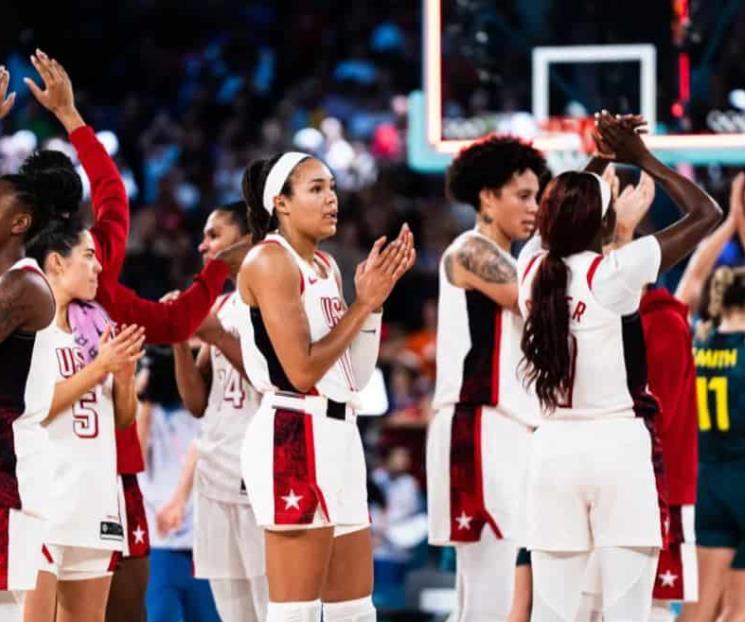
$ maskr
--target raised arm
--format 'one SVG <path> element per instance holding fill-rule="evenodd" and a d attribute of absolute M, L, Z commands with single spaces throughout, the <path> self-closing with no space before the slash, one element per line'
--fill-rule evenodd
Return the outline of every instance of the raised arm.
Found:
<path fill-rule="evenodd" d="M 134 291 L 119 283 L 99 284 L 97 299 L 104 307 L 114 321 L 128 324 L 135 323 L 145 327 L 146 343 L 172 344 L 187 340 L 199 327 L 209 312 L 217 297 L 221 293 L 228 276 L 229 270 L 228 265 L 221 261 L 210 261 L 194 280 L 191 286 L 176 299 L 169 302 L 161 302 L 151 301 L 140 297 Z"/>
<path fill-rule="evenodd" d="M 243 300 L 259 308 L 270 339 L 288 379 L 299 392 L 308 392 L 350 345 L 370 315 L 383 304 L 397 281 L 413 264 L 413 237 L 407 227 L 395 242 L 382 249 L 385 239 L 381 238 L 375 244 L 366 262 L 366 269 L 357 281 L 357 297 L 338 323 L 322 340 L 311 342 L 308 323 L 301 300 L 300 290 L 301 282 L 296 265 L 286 250 L 276 245 L 264 245 L 248 256 L 238 275 L 238 290 Z"/>
<path fill-rule="evenodd" d="M 691 312 L 697 309 L 702 290 L 709 275 L 712 271 L 717 260 L 726 245 L 745 222 L 745 212 L 743 206 L 743 192 L 745 185 L 745 173 L 740 172 L 733 181 L 730 196 L 730 208 L 726 218 L 718 228 L 709 236 L 702 241 L 691 258 L 678 285 L 675 295 L 678 299 L 688 305 Z"/>
<path fill-rule="evenodd" d="M 49 57 L 41 49 L 30 57 L 43 82 L 43 90 L 27 77 L 26 81 L 32 93 L 40 104 L 55 115 L 67 132 L 90 182 L 94 221 L 91 231 L 96 245 L 97 256 L 102 265 L 102 270 L 99 281 L 117 281 L 124 261 L 129 230 L 129 206 L 125 188 L 117 167 L 96 137 L 92 128 L 87 126 L 75 106 L 73 85 L 67 73 L 60 63 Z"/>
<path fill-rule="evenodd" d="M 598 130 L 604 141 L 612 151 L 618 161 L 625 162 L 636 165 L 649 174 L 667 193 L 684 214 L 678 221 L 665 229 L 654 234 L 660 244 L 661 252 L 661 273 L 680 261 L 691 252 L 701 240 L 717 223 L 721 217 L 722 211 L 713 199 L 693 182 L 663 164 L 653 156 L 644 143 L 636 128 L 629 124 L 620 121 L 603 112 L 598 119 Z"/>

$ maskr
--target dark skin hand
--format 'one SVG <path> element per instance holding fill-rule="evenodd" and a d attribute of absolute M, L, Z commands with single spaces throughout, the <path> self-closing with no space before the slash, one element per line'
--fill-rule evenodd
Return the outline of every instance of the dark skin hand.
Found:
<path fill-rule="evenodd" d="M 722 211 L 713 199 L 693 182 L 661 163 L 648 149 L 642 139 L 637 126 L 604 112 L 597 117 L 598 133 L 602 142 L 613 155 L 616 161 L 636 165 L 650 175 L 665 191 L 672 199 L 683 213 L 682 218 L 663 230 L 654 234 L 661 246 L 661 263 L 660 272 L 664 272 L 690 254 L 698 244 L 716 225 L 721 219 Z"/>

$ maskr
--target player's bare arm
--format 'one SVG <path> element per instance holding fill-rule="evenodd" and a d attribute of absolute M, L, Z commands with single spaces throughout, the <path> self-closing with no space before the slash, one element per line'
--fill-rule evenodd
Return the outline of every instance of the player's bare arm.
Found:
<path fill-rule="evenodd" d="M 207 406 L 209 390 L 212 380 L 212 372 L 210 358 L 210 347 L 207 343 L 202 345 L 195 361 L 189 342 L 183 342 L 173 345 L 175 372 L 178 391 L 187 409 L 194 417 L 201 418 L 204 414 Z"/>
<path fill-rule="evenodd" d="M 598 130 L 603 140 L 618 161 L 634 164 L 649 174 L 667 193 L 683 213 L 683 217 L 665 229 L 654 234 L 660 244 L 661 252 L 661 273 L 673 266 L 693 251 L 704 236 L 716 226 L 722 216 L 722 211 L 715 201 L 695 183 L 663 164 L 649 151 L 636 128 L 603 112 L 598 118 Z"/>
<path fill-rule="evenodd" d="M 17 330 L 33 332 L 43 329 L 52 321 L 55 307 L 51 292 L 41 276 L 32 271 L 26 270 L 13 270 L 0 277 L 0 343 Z"/>
<path fill-rule="evenodd" d="M 476 289 L 493 300 L 502 307 L 512 310 L 517 310 L 517 275 L 515 267 L 497 249 L 493 243 L 477 236 L 468 236 L 461 246 L 447 254 L 444 260 L 446 275 L 448 279 L 453 285 L 466 289 Z"/>
<path fill-rule="evenodd" d="M 398 240 L 382 249 L 386 239 L 382 238 L 375 243 L 362 271 L 358 270 L 356 275 L 357 297 L 336 326 L 323 339 L 311 343 L 308 321 L 301 301 L 301 281 L 297 266 L 285 250 L 275 245 L 265 245 L 245 261 L 239 274 L 238 285 L 241 296 L 249 305 L 258 306 L 273 346 L 289 380 L 300 392 L 308 391 L 331 368 L 357 335 L 368 316 L 382 305 L 397 281 L 409 267 L 413 250 L 413 237 L 409 232 L 402 243 Z"/>

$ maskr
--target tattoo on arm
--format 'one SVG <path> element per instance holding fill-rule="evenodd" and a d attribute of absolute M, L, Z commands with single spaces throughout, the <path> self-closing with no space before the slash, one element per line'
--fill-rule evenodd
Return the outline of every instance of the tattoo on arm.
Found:
<path fill-rule="evenodd" d="M 517 282 L 517 274 L 514 265 L 505 258 L 493 244 L 486 240 L 472 235 L 457 251 L 457 259 L 464 268 L 486 282 L 500 284 Z"/>

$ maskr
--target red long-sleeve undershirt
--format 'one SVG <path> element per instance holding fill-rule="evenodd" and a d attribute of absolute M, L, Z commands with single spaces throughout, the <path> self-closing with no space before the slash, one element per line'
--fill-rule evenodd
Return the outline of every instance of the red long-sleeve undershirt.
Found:
<path fill-rule="evenodd" d="M 85 126 L 72 131 L 70 139 L 90 180 L 94 219 L 95 223 L 91 229 L 102 270 L 96 299 L 107 311 L 114 321 L 122 323 L 135 323 L 145 327 L 147 343 L 173 343 L 186 340 L 192 335 L 207 315 L 217 297 L 223 290 L 229 271 L 228 265 L 220 261 L 210 261 L 177 300 L 167 303 L 161 303 L 144 299 L 118 281 L 126 253 L 126 243 L 129 231 L 129 208 L 125 189 L 116 166 L 98 140 L 90 126 Z"/>
<path fill-rule="evenodd" d="M 193 284 L 174 301 L 165 304 L 141 298 L 132 290 L 118 282 L 126 253 L 126 244 L 129 232 L 129 206 L 125 188 L 116 165 L 106 152 L 90 126 L 83 126 L 70 133 L 69 138 L 90 181 L 94 222 L 91 231 L 102 268 L 96 300 L 104 307 L 114 321 L 129 324 L 135 323 L 145 328 L 147 342 L 152 343 L 173 343 L 185 340 L 193 334 L 209 312 L 216 298 L 222 291 L 229 272 L 228 265 L 220 261 L 210 261 L 194 280 Z M 131 474 L 145 470 L 135 423 L 127 428 L 116 430 L 118 473 Z"/>

